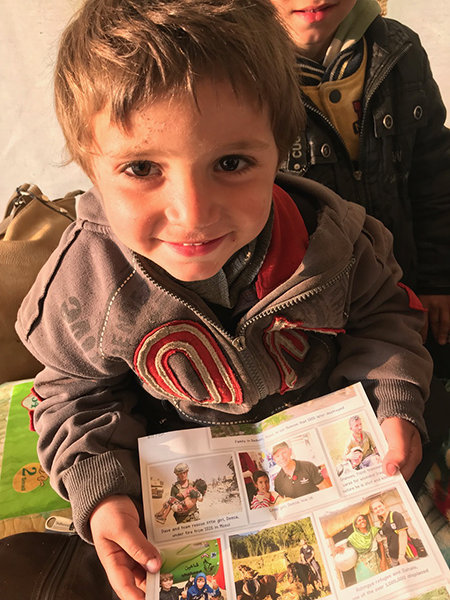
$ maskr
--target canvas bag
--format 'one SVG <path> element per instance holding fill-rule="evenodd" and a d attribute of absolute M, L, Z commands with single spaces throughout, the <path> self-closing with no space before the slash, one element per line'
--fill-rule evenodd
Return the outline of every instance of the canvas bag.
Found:
<path fill-rule="evenodd" d="M 75 220 L 75 197 L 83 192 L 79 190 L 69 193 L 63 198 L 51 201 L 46 197 L 36 185 L 24 184 L 15 191 L 7 207 L 4 220 L 0 224 L 0 383 L 32 378 L 42 369 L 42 365 L 29 353 L 20 341 L 14 329 L 17 312 L 23 299 L 31 287 L 39 271 L 58 244 L 63 232 L 70 223 Z"/>

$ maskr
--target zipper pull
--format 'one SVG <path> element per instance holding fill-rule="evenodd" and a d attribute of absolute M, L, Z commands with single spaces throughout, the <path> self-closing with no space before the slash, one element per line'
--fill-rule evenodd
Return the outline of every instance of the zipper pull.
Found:
<path fill-rule="evenodd" d="M 73 522 L 71 518 L 51 516 L 45 521 L 45 529 L 50 532 L 55 533 L 65 533 L 71 535 L 77 534 Z"/>

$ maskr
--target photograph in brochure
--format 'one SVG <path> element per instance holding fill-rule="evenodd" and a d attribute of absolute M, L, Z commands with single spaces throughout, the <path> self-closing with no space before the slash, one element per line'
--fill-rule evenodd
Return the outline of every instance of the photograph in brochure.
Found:
<path fill-rule="evenodd" d="M 371 427 L 367 426 L 367 416 L 363 413 L 359 414 L 353 414 L 348 418 L 331 423 L 321 428 L 320 432 L 332 461 L 335 470 L 344 488 L 350 491 L 354 489 L 354 485 L 369 479 L 373 482 L 373 476 L 375 472 L 382 477 L 382 459 L 378 449 L 378 445 Z"/>
<path fill-rule="evenodd" d="M 263 529 L 259 531 L 230 536 L 229 540 L 236 594 L 237 598 L 279 598 L 279 600 L 291 598 L 322 598 L 330 595 L 328 578 L 310 517 L 301 520 Z"/>
<path fill-rule="evenodd" d="M 331 600 L 449 600 L 450 571 L 401 473 L 389 477 L 383 473 L 380 462 L 387 449 L 386 441 L 361 383 L 289 409 L 273 418 L 257 423 L 255 428 L 230 427 L 231 435 L 214 435 L 208 427 L 169 432 L 139 439 L 139 444 L 145 524 L 148 537 L 164 557 L 161 577 L 147 574 L 146 600 L 166 600 L 226 598 L 230 600 L 303 600 L 327 597 Z"/>
<path fill-rule="evenodd" d="M 193 600 L 198 597 L 202 599 L 206 598 L 210 599 L 227 600 L 221 544 L 219 539 L 189 543 L 184 543 L 167 546 L 161 549 L 162 566 L 160 571 L 159 580 L 160 589 L 159 594 L 159 600 L 179 600 L 186 599 Z"/>
<path fill-rule="evenodd" d="M 239 459 L 244 480 L 249 504 L 251 510 L 267 508 L 329 488 L 332 484 L 328 474 L 323 451 L 314 432 L 306 432 L 286 442 L 276 442 L 269 450 L 260 452 L 239 452 Z"/>
<path fill-rule="evenodd" d="M 157 527 L 169 526 L 196 521 L 203 521 L 215 516 L 219 513 L 225 515 L 241 511 L 241 502 L 232 455 L 228 454 L 216 454 L 212 457 L 196 457 L 189 460 L 152 465 L 150 470 L 151 496 L 154 522 Z"/>
<path fill-rule="evenodd" d="M 447 586 L 441 586 L 409 598 L 407 600 L 450 600 L 450 594 L 449 590 Z"/>
<path fill-rule="evenodd" d="M 297 437 L 288 442 L 284 441 L 275 443 L 271 450 L 271 455 L 276 467 L 276 474 L 274 480 L 274 490 L 285 500 L 299 498 L 328 488 L 332 486 L 327 470 L 324 457 L 315 433 L 311 431 Z"/>
<path fill-rule="evenodd" d="M 304 403 L 295 407 L 290 408 L 270 416 L 258 423 L 232 423 L 224 425 L 210 427 L 209 431 L 212 439 L 242 436 L 252 437 L 254 438 L 263 433 L 287 424 L 299 416 L 299 409 L 301 405 L 301 413 L 307 413 L 315 411 L 320 413 L 322 409 L 328 408 L 332 405 L 346 399 L 354 399 L 358 397 L 355 386 L 349 386 L 337 391 Z"/>
<path fill-rule="evenodd" d="M 416 561 L 428 555 L 405 505 L 397 489 L 391 489 L 331 512 L 320 519 L 322 529 L 335 569 L 335 573 L 341 589 L 360 583 L 399 565 Z"/>

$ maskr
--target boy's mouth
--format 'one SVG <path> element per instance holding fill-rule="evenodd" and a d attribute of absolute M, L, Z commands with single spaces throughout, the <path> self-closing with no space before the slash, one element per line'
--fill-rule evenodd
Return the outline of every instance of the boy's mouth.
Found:
<path fill-rule="evenodd" d="M 221 236 L 221 237 L 206 241 L 192 242 L 165 242 L 168 244 L 178 253 L 182 255 L 189 256 L 200 256 L 208 254 L 217 248 L 223 240 L 225 236 Z"/>
<path fill-rule="evenodd" d="M 334 4 L 321 4 L 323 5 L 306 7 L 302 9 L 297 9 L 292 11 L 297 15 L 311 22 L 318 21 L 322 20 L 327 14 L 330 10 L 334 8 Z"/>

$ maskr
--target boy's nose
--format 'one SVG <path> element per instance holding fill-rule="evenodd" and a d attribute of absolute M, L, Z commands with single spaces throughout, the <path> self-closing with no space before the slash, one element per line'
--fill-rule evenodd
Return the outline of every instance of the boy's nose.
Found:
<path fill-rule="evenodd" d="M 170 197 L 167 202 L 166 217 L 172 225 L 178 225 L 188 229 L 203 229 L 213 224 L 219 220 L 220 210 L 211 183 L 204 177 L 189 175 L 184 176 L 180 175 L 173 181 L 171 193 Z"/>

